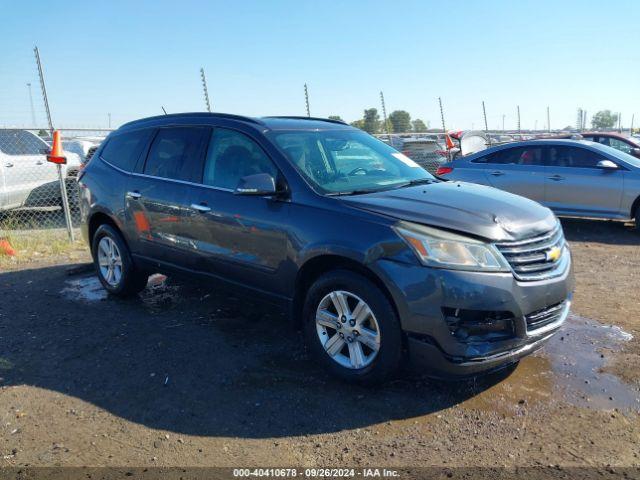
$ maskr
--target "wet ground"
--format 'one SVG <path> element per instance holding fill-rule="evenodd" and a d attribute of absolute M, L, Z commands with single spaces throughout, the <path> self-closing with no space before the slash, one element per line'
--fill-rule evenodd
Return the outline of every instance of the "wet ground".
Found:
<path fill-rule="evenodd" d="M 452 383 L 433 381 L 407 369 L 396 380 L 378 388 L 350 387 L 329 378 L 308 359 L 299 334 L 290 330 L 282 312 L 179 280 L 156 275 L 140 298 L 124 301 L 108 297 L 93 276 L 80 266 L 35 264 L 26 270 L 0 273 L 3 301 L 0 305 L 0 464 L 9 465 L 298 465 L 495 466 L 508 465 L 640 466 L 640 381 L 638 340 L 640 320 L 637 296 L 640 236 L 617 223 L 566 221 L 565 230 L 573 248 L 577 282 L 573 312 L 563 328 L 543 350 L 523 360 L 515 370 L 473 380 Z"/>

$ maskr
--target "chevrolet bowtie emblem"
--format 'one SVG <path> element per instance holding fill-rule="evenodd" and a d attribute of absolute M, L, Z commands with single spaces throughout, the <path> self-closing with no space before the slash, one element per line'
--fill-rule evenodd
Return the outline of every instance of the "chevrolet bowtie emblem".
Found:
<path fill-rule="evenodd" d="M 555 246 L 546 252 L 546 260 L 555 262 L 556 261 L 560 258 L 562 254 L 562 250 L 559 247 Z"/>

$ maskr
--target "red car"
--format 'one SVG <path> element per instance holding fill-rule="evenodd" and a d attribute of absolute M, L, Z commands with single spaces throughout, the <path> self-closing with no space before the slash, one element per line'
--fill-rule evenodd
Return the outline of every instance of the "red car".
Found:
<path fill-rule="evenodd" d="M 584 139 L 609 146 L 634 156 L 635 157 L 640 158 L 640 144 L 636 139 L 627 137 L 616 133 L 606 132 L 585 132 L 580 134 Z"/>

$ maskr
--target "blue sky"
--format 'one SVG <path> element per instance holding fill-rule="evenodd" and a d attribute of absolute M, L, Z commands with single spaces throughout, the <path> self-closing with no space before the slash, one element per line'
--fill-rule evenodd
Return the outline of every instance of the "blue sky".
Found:
<path fill-rule="evenodd" d="M 520 105 L 523 129 L 546 125 L 546 106 L 550 105 L 552 128 L 575 123 L 576 109 L 581 106 L 590 113 L 607 108 L 620 112 L 627 126 L 633 113 L 640 127 L 640 1 L 599 2 L 595 1 L 460 1 L 447 8 L 448 2 L 375 0 L 169 1 L 49 2 L 0 0 L 2 51 L 0 55 L 0 124 L 31 124 L 26 82 L 37 83 L 32 48 L 37 44 L 42 57 L 54 122 L 58 126 L 106 126 L 109 112 L 114 126 L 135 118 L 161 113 L 161 105 L 171 112 L 204 110 L 198 69 L 205 68 L 214 111 L 251 115 L 304 114 L 303 83 L 308 83 L 312 116 L 337 114 L 350 121 L 360 118 L 365 107 L 379 107 L 379 91 L 384 90 L 388 111 L 403 109 L 435 126 L 440 125 L 437 97 L 442 96 L 448 128 L 482 127 L 482 99 L 486 102 L 489 128 L 501 127 L 503 113 L 507 129 L 516 127 L 516 105 Z M 37 123 L 44 121 L 38 89 L 34 89 Z"/>

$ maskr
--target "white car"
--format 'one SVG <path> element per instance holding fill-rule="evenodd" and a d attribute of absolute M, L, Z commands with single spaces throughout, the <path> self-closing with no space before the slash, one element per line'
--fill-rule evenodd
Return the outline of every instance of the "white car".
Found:
<path fill-rule="evenodd" d="M 52 204 L 60 199 L 57 169 L 54 164 L 47 162 L 46 157 L 51 147 L 42 139 L 30 131 L 18 129 L 1 129 L 0 134 L 0 211 L 24 207 L 38 207 Z M 65 179 L 74 179 L 77 174 L 81 164 L 79 155 L 71 152 L 65 152 L 67 159 L 67 165 L 62 166 Z"/>

